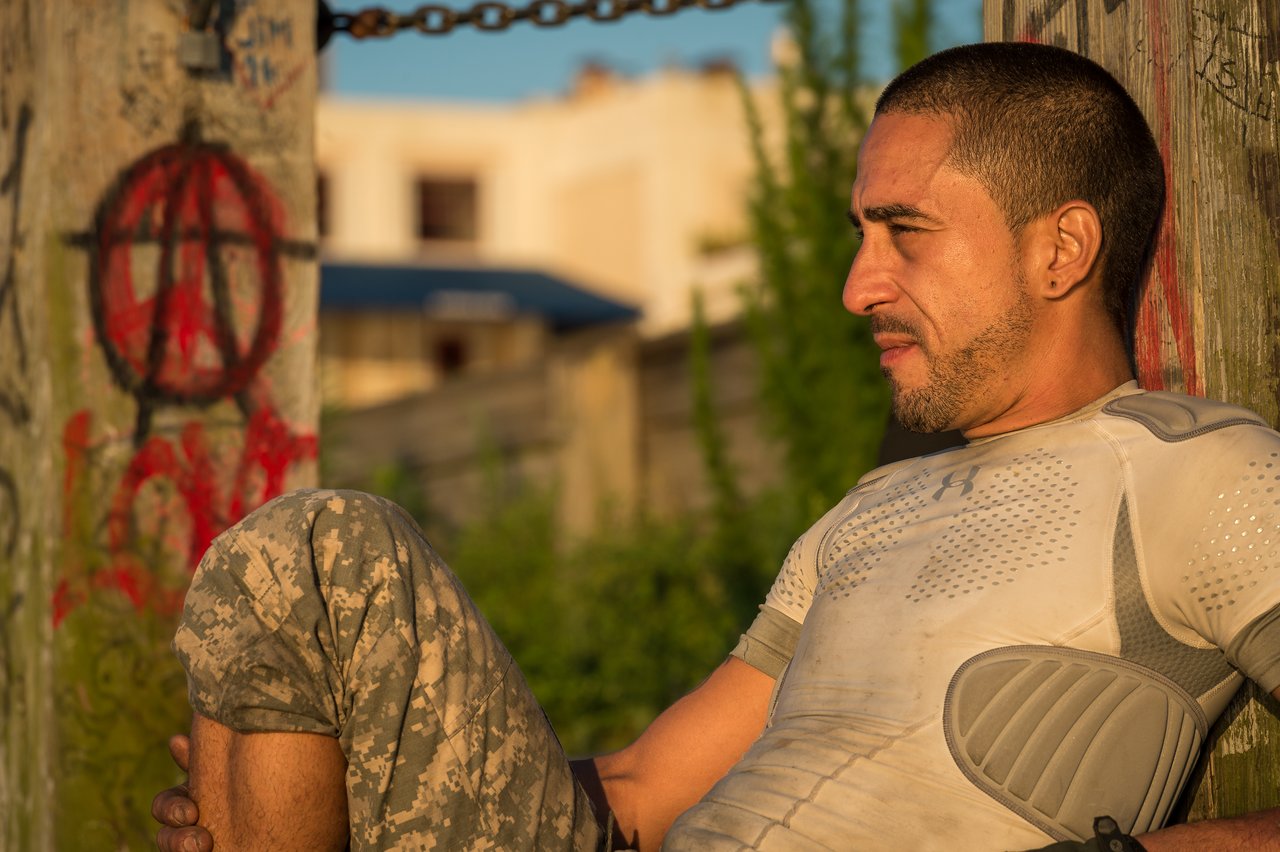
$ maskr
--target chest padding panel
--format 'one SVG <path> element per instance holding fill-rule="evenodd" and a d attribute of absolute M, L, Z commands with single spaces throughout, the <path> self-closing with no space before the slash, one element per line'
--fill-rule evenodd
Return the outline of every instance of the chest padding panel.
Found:
<path fill-rule="evenodd" d="M 992 650 L 969 659 L 958 669 L 949 686 L 944 707 L 944 732 L 954 760 L 971 782 L 1016 813 L 1059 840 L 1091 838 L 1093 817 L 1109 813 L 1126 832 L 1137 834 L 1162 825 L 1192 769 L 1208 729 L 1203 711 L 1187 692 L 1166 677 L 1126 661 L 1101 654 L 1055 647 L 1021 646 Z"/>

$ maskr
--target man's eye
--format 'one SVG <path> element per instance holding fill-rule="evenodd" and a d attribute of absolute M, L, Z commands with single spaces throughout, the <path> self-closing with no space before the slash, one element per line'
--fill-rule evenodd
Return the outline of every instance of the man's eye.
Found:
<path fill-rule="evenodd" d="M 903 224 L 897 223 L 889 223 L 887 227 L 891 234 L 898 235 L 919 232 L 921 229 Z"/>

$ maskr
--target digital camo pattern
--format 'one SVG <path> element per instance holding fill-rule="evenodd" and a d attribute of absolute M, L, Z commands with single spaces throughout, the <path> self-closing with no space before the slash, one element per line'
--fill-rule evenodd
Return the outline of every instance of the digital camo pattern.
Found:
<path fill-rule="evenodd" d="M 393 503 L 359 492 L 302 490 L 270 502 L 218 538 L 203 559 L 189 591 L 174 646 L 188 673 L 191 704 L 199 712 L 237 731 L 299 731 L 337 736 L 348 761 L 347 785 L 352 850 L 595 849 L 600 835 L 590 804 L 573 777 L 559 743 L 511 657 L 411 519 Z"/>

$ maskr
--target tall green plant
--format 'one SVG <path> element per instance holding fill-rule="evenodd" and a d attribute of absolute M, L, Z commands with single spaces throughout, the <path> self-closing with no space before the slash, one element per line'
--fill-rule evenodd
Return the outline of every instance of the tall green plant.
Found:
<path fill-rule="evenodd" d="M 849 189 L 855 176 L 858 145 L 870 122 L 871 94 L 859 45 L 862 4 L 855 0 L 842 0 L 834 43 L 816 18 L 814 0 L 794 0 L 786 13 L 795 56 L 778 69 L 784 137 L 778 162 L 768 149 L 757 109 L 750 97 L 745 97 L 756 168 L 749 220 L 759 259 L 759 282 L 744 291 L 746 321 L 760 364 L 761 399 L 770 427 L 784 449 L 787 485 L 795 511 L 807 518 L 816 517 L 873 465 L 887 415 L 888 391 L 877 367 L 879 354 L 866 323 L 849 316 L 840 304 L 842 286 L 858 243 L 846 217 Z M 894 18 L 899 59 L 913 61 L 925 52 L 932 20 L 930 4 L 921 0 L 895 4 Z"/>
<path fill-rule="evenodd" d="M 748 499 L 742 491 L 735 468 L 728 455 L 728 440 L 714 407 L 711 334 L 706 321 L 701 294 L 695 291 L 690 340 L 690 369 L 693 398 L 693 425 L 707 474 L 712 498 L 701 539 L 700 557 L 703 561 L 702 572 L 715 576 L 724 592 L 729 615 L 741 628 L 749 624 L 795 532 L 789 518 L 777 515 L 772 494 L 764 494 Z"/>
<path fill-rule="evenodd" d="M 480 609 L 512 653 L 568 752 L 583 753 L 619 747 L 634 739 L 655 716 L 690 689 L 724 658 L 748 618 L 733 605 L 733 592 L 724 579 L 722 566 L 727 564 L 693 519 L 657 520 L 641 516 L 621 521 L 588 536 L 565 540 L 556 526 L 554 490 L 526 484 L 487 493 L 485 515 L 461 527 L 454 541 L 442 543 L 442 550 Z"/>
<path fill-rule="evenodd" d="M 893 12 L 895 35 L 895 51 L 899 68 L 910 67 L 928 56 L 930 52 L 929 39 L 933 18 L 931 0 L 897 0 L 893 7 Z"/>

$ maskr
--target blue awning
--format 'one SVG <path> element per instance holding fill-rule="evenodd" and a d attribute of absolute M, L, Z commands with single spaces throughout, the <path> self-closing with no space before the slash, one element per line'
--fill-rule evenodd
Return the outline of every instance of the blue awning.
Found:
<path fill-rule="evenodd" d="M 576 285 L 538 271 L 487 267 L 450 267 L 374 265 L 324 262 L 320 268 L 320 310 L 325 311 L 395 310 L 400 309 L 422 310 L 446 318 L 497 318 L 519 316 L 540 316 L 554 331 L 565 331 L 599 324 L 630 321 L 640 316 L 636 307 L 600 296 Z"/>

